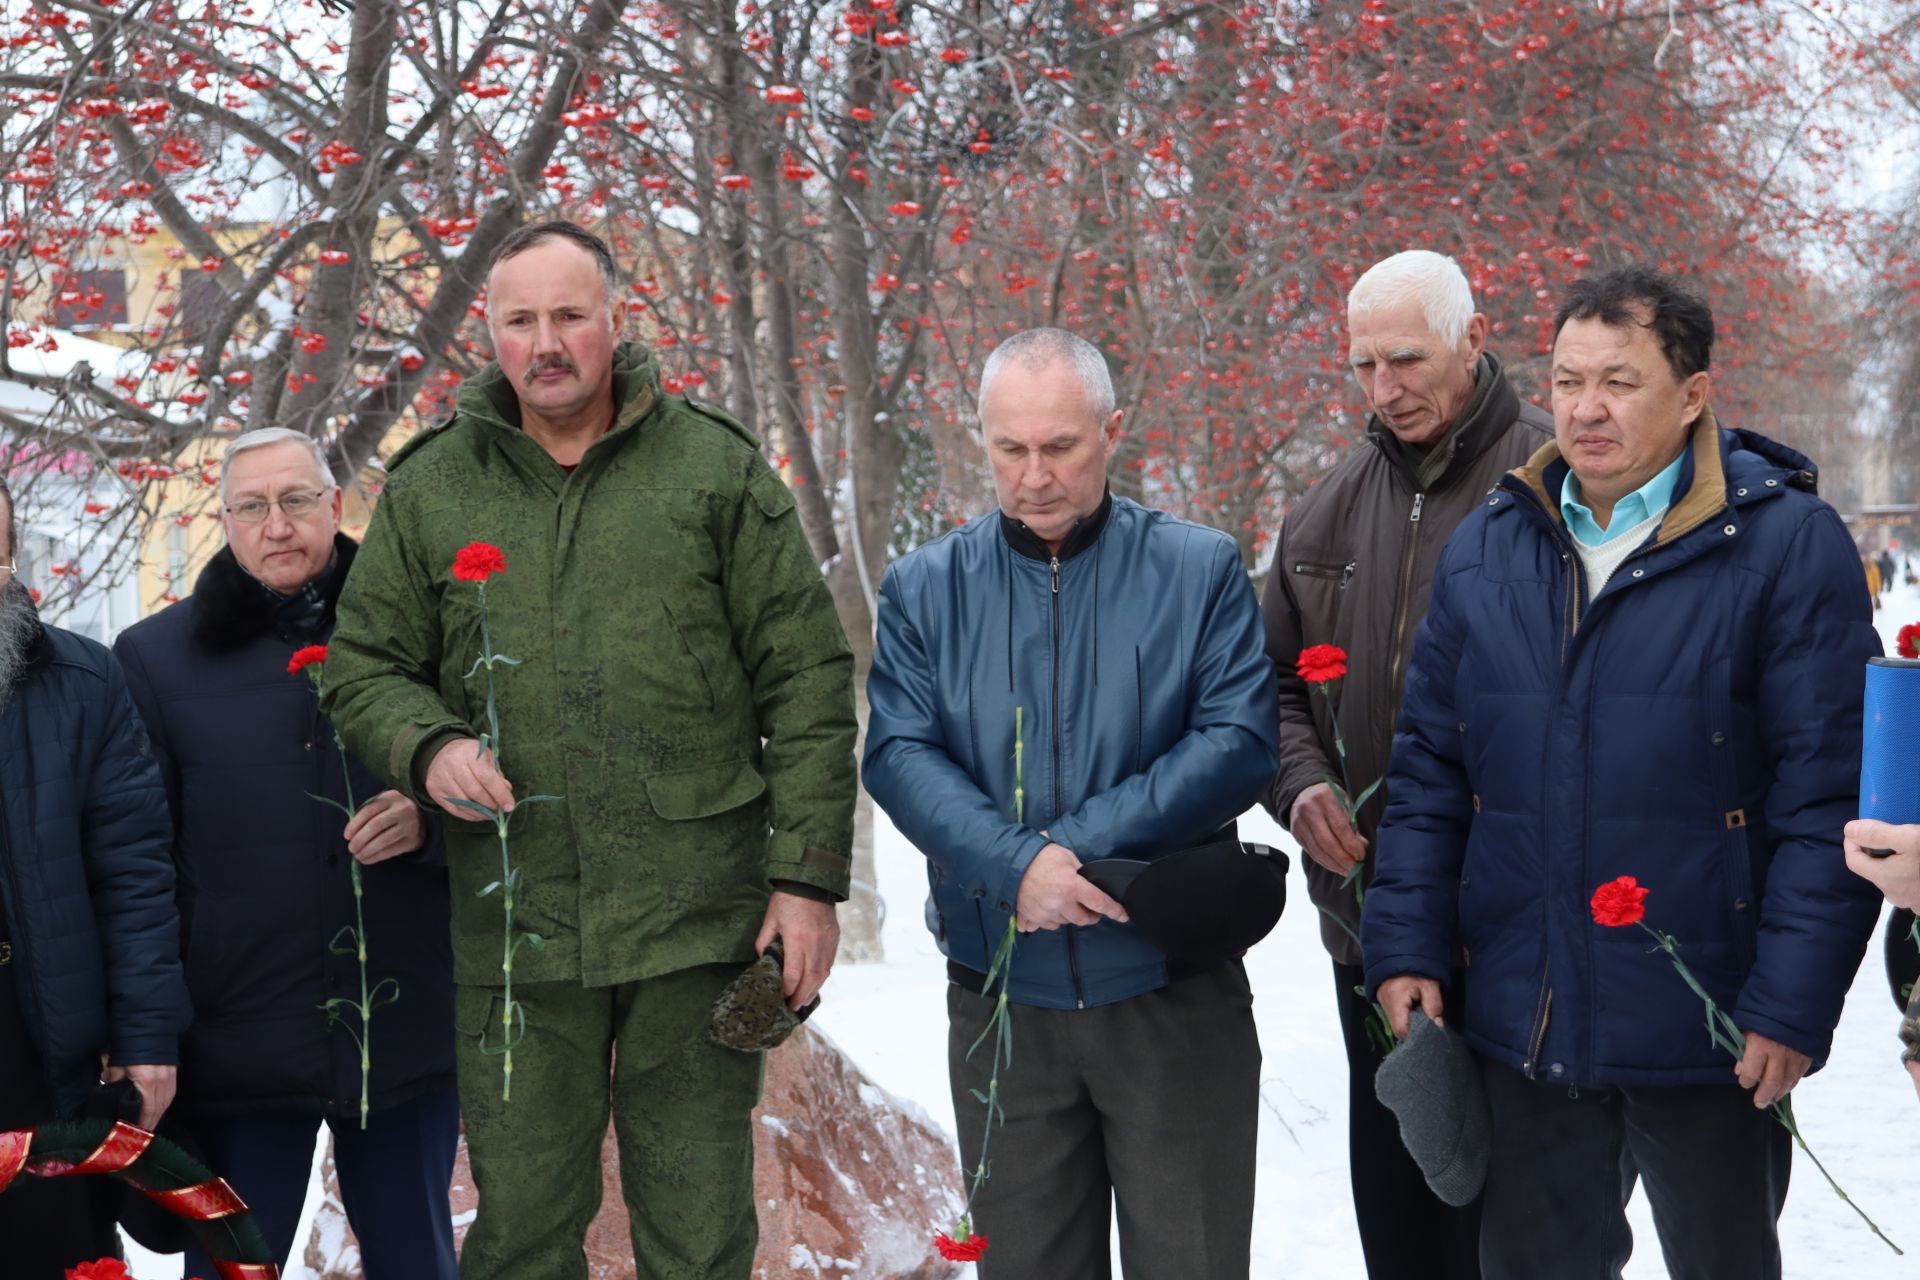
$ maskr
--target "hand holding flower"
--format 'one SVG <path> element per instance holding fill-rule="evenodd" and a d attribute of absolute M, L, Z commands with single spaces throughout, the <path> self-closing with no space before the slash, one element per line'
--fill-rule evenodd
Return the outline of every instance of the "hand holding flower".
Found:
<path fill-rule="evenodd" d="M 393 857 L 417 851 L 425 838 L 425 829 L 419 808 L 401 792 L 389 790 L 377 795 L 360 807 L 344 829 L 343 836 L 347 840 L 349 853 L 363 866 L 369 866 Z"/>
<path fill-rule="evenodd" d="M 512 785 L 504 778 L 491 751 L 483 752 L 478 738 L 454 738 L 438 749 L 429 765 L 426 778 L 426 794 L 438 800 L 453 799 L 484 808 L 512 812 L 514 804 Z M 472 811 L 442 803 L 442 809 L 465 822 L 479 820 Z"/>
<path fill-rule="evenodd" d="M 1839 1185 L 1804 1140 L 1793 1111 L 1790 1091 L 1812 1063 L 1806 1056 L 1763 1036 L 1742 1030 L 1706 989 L 1682 958 L 1676 938 L 1645 923 L 1647 890 L 1632 876 L 1622 876 L 1598 886 L 1589 900 L 1592 919 L 1600 926 L 1614 928 L 1638 925 L 1656 944 L 1652 954 L 1665 953 L 1678 976 L 1703 1002 L 1708 1038 L 1737 1059 L 1736 1076 L 1743 1087 L 1756 1089 L 1755 1105 L 1770 1111 L 1827 1181 L 1834 1193 L 1857 1213 L 1870 1230 L 1899 1255 L 1903 1252 Z"/>
<path fill-rule="evenodd" d="M 1742 1087 L 1754 1091 L 1754 1106 L 1764 1110 L 1784 1099 L 1811 1066 L 1811 1058 L 1771 1039 L 1749 1030 L 1745 1034 L 1745 1051 L 1736 1067 L 1736 1074 Z"/>

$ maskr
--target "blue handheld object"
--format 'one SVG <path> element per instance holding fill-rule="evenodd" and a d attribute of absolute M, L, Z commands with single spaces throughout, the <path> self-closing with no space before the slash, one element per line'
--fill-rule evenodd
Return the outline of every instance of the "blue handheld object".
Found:
<path fill-rule="evenodd" d="M 1881 657 L 1869 659 L 1866 669 L 1860 809 L 1860 816 L 1893 824 L 1920 824 L 1920 660 Z"/>

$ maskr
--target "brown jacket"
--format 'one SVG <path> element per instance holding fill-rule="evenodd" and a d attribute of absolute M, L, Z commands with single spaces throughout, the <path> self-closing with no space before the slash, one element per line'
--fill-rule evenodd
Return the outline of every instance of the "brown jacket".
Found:
<path fill-rule="evenodd" d="M 1282 524 L 1276 557 L 1262 598 L 1268 650 L 1278 672 L 1282 763 L 1267 796 L 1268 809 L 1285 826 L 1297 796 L 1312 784 L 1341 777 L 1330 708 L 1337 708 L 1346 749 L 1347 776 L 1356 795 L 1386 772 L 1405 671 L 1419 624 L 1426 611 L 1434 568 L 1450 534 L 1501 477 L 1554 437 L 1550 414 L 1521 400 L 1491 352 L 1482 357 L 1475 393 L 1457 425 L 1424 458 L 1401 444 L 1375 420 L 1370 420 L 1365 443 L 1350 452 L 1294 505 Z M 1359 964 L 1358 913 L 1353 887 L 1304 857 L 1310 897 L 1320 910 L 1323 942 L 1337 963 Z M 1298 677 L 1294 663 L 1302 648 L 1331 643 L 1348 652 L 1348 675 L 1316 693 Z M 1358 827 L 1371 846 L 1386 803 L 1383 787 L 1360 809 Z"/>

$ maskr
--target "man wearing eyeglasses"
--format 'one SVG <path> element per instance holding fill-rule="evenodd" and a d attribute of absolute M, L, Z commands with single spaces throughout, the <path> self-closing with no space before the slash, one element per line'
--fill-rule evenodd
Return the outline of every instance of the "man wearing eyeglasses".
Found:
<path fill-rule="evenodd" d="M 161 786 L 116 662 L 103 646 L 41 621 L 29 590 L 15 575 L 16 524 L 11 496 L 0 479 L 0 757 L 7 764 L 0 776 L 0 1131 L 17 1130 L 84 1111 L 101 1080 L 131 1080 L 140 1097 L 139 1124 L 156 1125 L 174 1096 L 179 1036 L 188 1023 L 189 1007 L 178 958 L 178 923 Z M 74 1264 L 118 1251 L 104 1179 L 19 1177 L 0 1196 L 0 1272 L 19 1280 L 58 1280 Z"/>
<path fill-rule="evenodd" d="M 420 809 L 339 748 L 308 677 L 288 670 L 295 650 L 326 643 L 356 544 L 339 533 L 342 497 L 320 445 L 296 431 L 273 427 L 241 435 L 226 450 L 221 480 L 226 544 L 201 574 L 190 597 L 125 631 L 115 646 L 156 753 L 172 814 L 187 976 L 197 1015 L 183 1043 L 179 1107 L 212 1165 L 247 1200 L 283 1268 L 293 1248 L 320 1122 L 331 1127 L 342 1198 L 369 1280 L 452 1280 L 458 1274 L 446 1201 L 459 1128 L 454 1078 L 448 887 L 443 848 Z M 190 1251 L 186 1274 L 213 1275 L 209 1259 Z M 350 928 L 364 928 L 365 980 Z M 355 1005 L 371 1003 L 370 1036 Z"/>

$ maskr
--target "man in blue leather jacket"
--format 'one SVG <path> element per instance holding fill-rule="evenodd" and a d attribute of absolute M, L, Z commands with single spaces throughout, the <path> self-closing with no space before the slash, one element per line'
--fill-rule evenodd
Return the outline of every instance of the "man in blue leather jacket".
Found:
<path fill-rule="evenodd" d="M 979 410 L 1001 508 L 901 558 L 881 586 L 864 773 L 867 790 L 929 861 L 929 922 L 949 960 L 950 1072 L 965 1168 L 980 1163 L 990 1052 L 967 1053 L 988 1026 L 994 1003 L 981 993 L 993 953 L 1013 916 L 1021 930 L 1011 964 L 1012 1065 L 1002 1072 L 989 1176 L 972 1205 L 972 1228 L 993 1242 L 980 1264 L 982 1277 L 1107 1277 L 1111 1208 L 1116 1202 L 1126 1274 L 1158 1280 L 1242 1280 L 1249 1270 L 1260 1055 L 1244 968 L 1237 959 L 1195 971 L 1170 961 L 1127 922 L 1123 907 L 1077 874 L 1082 863 L 1106 857 L 1151 858 L 1206 841 L 1256 801 L 1278 765 L 1276 695 L 1254 594 L 1231 537 L 1110 495 L 1104 477 L 1121 422 L 1105 361 L 1090 343 L 1059 329 L 1034 329 L 1005 340 L 982 369 Z"/>

